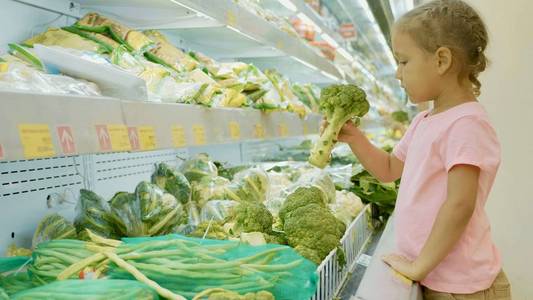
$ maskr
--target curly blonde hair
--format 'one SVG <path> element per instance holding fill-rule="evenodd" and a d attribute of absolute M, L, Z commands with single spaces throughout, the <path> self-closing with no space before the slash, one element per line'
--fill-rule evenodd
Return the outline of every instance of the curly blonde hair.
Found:
<path fill-rule="evenodd" d="M 488 35 L 485 25 L 476 10 L 461 0 L 435 0 L 419 6 L 403 15 L 395 24 L 396 28 L 409 34 L 421 48 L 429 52 L 434 52 L 440 47 L 446 47 L 450 49 L 454 58 L 460 68 L 460 78 L 468 78 L 472 84 L 472 90 L 477 97 L 480 93 L 481 84 L 477 77 L 487 67 L 488 61 L 484 53 L 488 43 Z"/>

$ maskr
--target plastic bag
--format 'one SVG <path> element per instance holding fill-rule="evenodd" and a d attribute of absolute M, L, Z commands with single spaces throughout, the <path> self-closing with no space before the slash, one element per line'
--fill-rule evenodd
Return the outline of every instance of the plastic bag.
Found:
<path fill-rule="evenodd" d="M 185 176 L 174 169 L 163 163 L 155 164 L 155 170 L 151 178 L 152 183 L 158 186 L 174 196 L 177 200 L 183 204 L 188 203 L 191 199 L 191 186 L 189 182 Z"/>
<path fill-rule="evenodd" d="M 233 181 L 228 187 L 228 193 L 232 194 L 232 197 L 228 198 L 239 201 L 258 202 L 264 202 L 267 198 L 267 194 L 269 187 L 269 182 L 267 173 L 263 170 L 259 168 L 251 168 L 253 169 L 248 169 L 235 174 Z"/>
<path fill-rule="evenodd" d="M 135 192 L 137 198 L 140 203 L 141 213 L 141 217 L 145 230 L 145 235 L 160 235 L 173 232 L 182 220 L 183 213 L 183 207 L 181 203 L 177 201 L 173 195 L 166 193 L 157 186 L 146 182 L 142 182 L 138 184 Z"/>
<path fill-rule="evenodd" d="M 193 199 L 197 205 L 201 208 L 209 201 L 214 199 L 221 200 L 228 199 L 226 195 L 226 191 L 227 187 L 230 183 L 228 179 L 218 176 L 214 177 L 205 177 L 199 182 L 193 186 Z"/>
<path fill-rule="evenodd" d="M 135 194 L 126 192 L 118 192 L 113 196 L 109 202 L 111 210 L 110 215 L 115 225 L 120 236 L 142 236 L 144 232 L 144 227 L 141 218 L 141 210 L 140 203 L 137 199 Z"/>
<path fill-rule="evenodd" d="M 140 282 L 132 280 L 125 280 L 107 279 L 105 280 L 70 280 L 58 281 L 38 287 L 19 292 L 11 296 L 11 300 L 50 299 L 63 299 L 67 298 L 83 300 L 105 300 L 109 299 L 122 300 L 136 299 L 143 300 L 155 300 L 160 298 L 156 292 L 146 285 Z"/>
<path fill-rule="evenodd" d="M 0 90 L 13 90 L 11 89 L 54 94 L 65 94 L 89 96 L 101 96 L 101 92 L 97 85 L 84 80 L 76 79 L 67 76 L 47 74 L 37 70 L 22 63 L 17 61 L 8 62 L 8 72 L 0 72 Z"/>
<path fill-rule="evenodd" d="M 76 216 L 74 222 L 79 238 L 86 240 L 88 239 L 85 229 L 89 229 L 96 234 L 105 237 L 116 237 L 115 229 L 110 220 L 109 211 L 109 207 L 105 200 L 90 190 L 82 189 L 80 191 L 80 196 L 76 208 Z"/>
<path fill-rule="evenodd" d="M 351 163 L 347 165 L 341 165 L 333 167 L 327 167 L 325 170 L 330 176 L 334 184 L 338 189 L 347 190 L 351 189 L 353 185 L 351 179 L 353 171 L 353 167 Z"/>
<path fill-rule="evenodd" d="M 239 204 L 238 202 L 230 200 L 212 200 L 207 202 L 201 210 L 200 215 L 200 222 L 208 222 L 212 220 L 215 221 L 221 221 L 225 220 L 229 216 L 230 216 L 233 208 Z"/>
<path fill-rule="evenodd" d="M 213 162 L 209 160 L 209 155 L 202 153 L 197 155 L 193 158 L 188 160 L 182 163 L 178 170 L 179 171 L 184 174 L 191 184 L 195 182 L 199 182 L 202 178 L 207 177 L 213 177 L 218 175 L 218 171 L 216 166 Z"/>
<path fill-rule="evenodd" d="M 74 239 L 77 237 L 76 230 L 72 223 L 68 221 L 63 217 L 57 214 L 52 214 L 44 217 L 40 222 L 34 234 L 32 241 L 32 248 L 35 248 L 39 243 L 50 240 L 55 239 Z"/>
<path fill-rule="evenodd" d="M 294 186 L 296 188 L 300 186 L 305 186 L 309 185 L 316 186 L 321 189 L 324 193 L 328 202 L 331 203 L 335 202 L 336 191 L 335 186 L 329 174 L 323 170 L 315 169 L 312 171 L 303 173 Z"/>

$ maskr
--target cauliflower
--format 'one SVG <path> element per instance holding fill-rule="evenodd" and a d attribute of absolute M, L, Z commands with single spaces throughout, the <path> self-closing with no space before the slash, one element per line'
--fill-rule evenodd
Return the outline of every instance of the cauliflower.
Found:
<path fill-rule="evenodd" d="M 336 191 L 336 202 L 328 205 L 331 211 L 332 211 L 336 218 L 340 220 L 347 226 L 354 220 L 364 207 L 364 205 L 359 197 L 353 193 L 348 191 Z"/>
<path fill-rule="evenodd" d="M 303 256 L 318 264 L 334 249 L 338 246 L 341 238 L 344 234 L 346 226 L 331 213 L 326 206 L 326 200 L 321 190 L 316 187 L 300 187 L 287 197 L 286 201 L 280 212 L 280 216 L 289 245 L 294 248 Z"/>
<path fill-rule="evenodd" d="M 331 152 L 337 140 L 337 137 L 342 127 L 346 122 L 354 117 L 363 117 L 369 110 L 369 104 L 366 99 L 366 95 L 364 91 L 355 85 L 351 84 L 345 85 L 339 85 L 335 84 L 322 89 L 320 99 L 320 111 L 324 114 L 326 119 L 329 124 L 314 145 L 309 158 L 311 164 L 320 168 L 324 168 L 329 161 Z"/>

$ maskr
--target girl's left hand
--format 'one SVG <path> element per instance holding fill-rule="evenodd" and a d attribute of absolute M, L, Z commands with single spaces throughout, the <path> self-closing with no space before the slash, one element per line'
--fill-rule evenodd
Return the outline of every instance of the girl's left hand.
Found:
<path fill-rule="evenodd" d="M 422 280 L 424 276 L 422 274 L 421 270 L 418 269 L 415 263 L 409 260 L 403 256 L 395 254 L 388 254 L 390 255 L 385 255 L 381 258 L 385 263 L 398 272 L 408 278 L 414 281 L 418 281 Z"/>

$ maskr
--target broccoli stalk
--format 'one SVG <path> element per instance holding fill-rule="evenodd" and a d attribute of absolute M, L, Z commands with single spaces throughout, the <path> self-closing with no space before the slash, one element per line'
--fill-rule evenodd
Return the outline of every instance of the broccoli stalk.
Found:
<path fill-rule="evenodd" d="M 355 117 L 362 117 L 369 111 L 369 104 L 366 99 L 366 95 L 364 91 L 355 85 L 349 84 L 347 85 L 332 85 L 322 89 L 320 99 L 320 110 L 324 115 L 328 125 L 315 144 L 311 152 L 309 159 L 310 163 L 320 168 L 324 168 L 329 161 L 331 152 L 334 146 L 337 141 L 337 137 L 343 125 L 349 120 Z"/>

